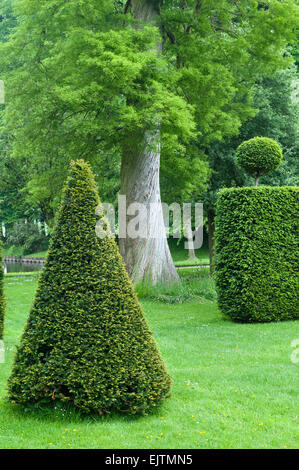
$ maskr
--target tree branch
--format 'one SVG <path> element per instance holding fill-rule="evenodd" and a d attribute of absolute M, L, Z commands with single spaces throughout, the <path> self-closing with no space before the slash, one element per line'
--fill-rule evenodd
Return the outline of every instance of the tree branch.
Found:
<path fill-rule="evenodd" d="M 166 31 L 166 34 L 170 40 L 172 44 L 175 44 L 176 43 L 176 39 L 173 33 L 169 31 Z"/>
<path fill-rule="evenodd" d="M 131 0 L 127 0 L 124 8 L 124 13 L 125 15 L 128 11 L 131 5 Z"/>

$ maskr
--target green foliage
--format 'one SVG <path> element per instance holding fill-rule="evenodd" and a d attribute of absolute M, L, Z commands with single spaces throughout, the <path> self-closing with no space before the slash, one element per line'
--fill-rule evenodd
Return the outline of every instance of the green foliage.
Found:
<path fill-rule="evenodd" d="M 161 12 L 161 22 L 165 36 L 165 53 L 171 62 L 176 61 L 179 83 L 187 100 L 194 105 L 195 119 L 199 133 L 199 141 L 201 145 L 208 145 L 213 141 L 236 135 L 243 121 L 254 114 L 250 106 L 250 92 L 251 86 L 261 74 L 273 73 L 277 69 L 284 68 L 290 59 L 282 55 L 283 48 L 294 38 L 294 26 L 299 11 L 294 1 L 287 1 L 282 5 L 276 0 L 268 0 L 267 7 L 255 1 L 243 2 L 233 2 L 229 0 L 211 0 L 207 2 L 192 0 L 185 2 L 174 0 L 164 0 Z"/>
<path fill-rule="evenodd" d="M 247 140 L 258 135 L 262 135 L 274 139 L 280 144 L 283 154 L 283 160 L 280 166 L 269 174 L 261 177 L 260 184 L 281 186 L 286 185 L 298 185 L 299 181 L 299 162 L 297 157 L 299 152 L 299 130 L 298 126 L 299 112 L 299 104 L 298 100 L 294 99 L 298 85 L 298 75 L 295 67 L 292 66 L 286 70 L 281 70 L 270 77 L 264 77 L 255 84 L 254 89 L 254 107 L 260 109 L 254 118 L 246 122 L 242 127 L 238 142 L 232 142 L 233 148 L 236 148 L 243 140 Z"/>
<path fill-rule="evenodd" d="M 9 385 L 9 398 L 16 403 L 47 403 L 65 401 L 86 412 L 106 413 L 110 411 L 145 412 L 169 396 L 171 381 L 137 299 L 114 240 L 110 238 L 98 239 L 95 229 L 98 218 L 94 213 L 99 201 L 94 180 L 89 165 L 80 160 L 72 163 L 70 174 L 66 184 L 56 226 L 52 236 L 51 243 L 34 302 L 17 354 Z"/>
<path fill-rule="evenodd" d="M 45 233 L 39 229 L 38 225 L 29 222 L 25 223 L 21 221 L 14 224 L 13 228 L 7 231 L 5 240 L 5 244 L 8 247 L 13 247 L 22 248 L 22 254 L 26 255 L 27 254 L 45 250 L 47 249 L 49 240 Z"/>
<path fill-rule="evenodd" d="M 253 107 L 256 111 L 255 115 L 242 124 L 239 135 L 221 142 L 217 142 L 210 145 L 207 151 L 209 164 L 212 173 L 210 178 L 209 187 L 204 199 L 204 207 L 214 214 L 218 190 L 227 187 L 237 187 L 251 184 L 251 177 L 247 176 L 245 171 L 237 164 L 236 153 L 236 148 L 244 141 L 259 135 L 271 138 L 279 142 L 283 152 L 283 160 L 278 169 L 265 176 L 261 176 L 260 183 L 268 185 L 298 185 L 299 161 L 297 157 L 299 152 L 298 114 L 299 110 L 298 104 L 292 98 L 297 77 L 296 68 L 292 66 L 285 70 L 281 70 L 270 76 L 263 76 L 258 79 L 252 89 Z"/>
<path fill-rule="evenodd" d="M 270 73 L 286 66 L 291 59 L 283 54 L 284 46 L 292 40 L 298 12 L 294 0 L 285 0 L 283 5 L 276 0 L 269 0 L 267 8 L 255 1 L 245 2 L 232 2 L 228 0 L 212 0 L 208 2 L 164 0 L 157 19 L 159 28 L 145 24 L 138 28 L 133 27 L 131 15 L 121 15 L 125 2 L 110 0 L 74 0 L 62 3 L 57 0 L 13 0 L 16 29 L 9 36 L 3 33 L 0 48 L 0 76 L 6 81 L 7 100 L 0 139 L 6 152 L 15 164 L 9 168 L 20 168 L 19 191 L 13 192 L 10 183 L 2 189 L 3 181 L 0 182 L 0 194 L 8 192 L 9 207 L 20 208 L 20 201 L 15 200 L 19 194 L 29 207 L 42 210 L 44 219 L 48 224 L 52 220 L 70 160 L 79 155 L 102 170 L 107 167 L 107 178 L 100 177 L 104 192 L 112 190 L 112 200 L 117 189 L 120 162 L 123 145 L 157 126 L 157 121 L 161 124 L 162 174 L 166 198 L 171 195 L 171 188 L 177 186 L 188 199 L 193 198 L 196 186 L 201 189 L 207 178 L 207 163 L 197 145 L 206 147 L 213 141 L 237 134 L 242 122 L 253 115 L 249 90 L 261 73 Z M 114 183 L 111 189 L 111 158 L 115 162 Z M 157 54 L 156 43 L 163 43 L 163 54 Z M 30 119 L 25 118 L 30 108 Z"/>
<path fill-rule="evenodd" d="M 167 148 L 167 145 L 164 140 L 162 151 L 160 178 L 162 201 L 170 204 L 173 202 L 187 202 L 195 199 L 197 201 L 200 195 L 206 190 L 206 186 L 209 175 L 209 169 L 207 159 L 203 152 L 198 149 L 195 145 L 189 145 L 188 148 L 182 146 L 180 150 L 174 151 L 172 147 Z"/>
<path fill-rule="evenodd" d="M 161 131 L 173 148 L 193 134 L 194 126 L 191 107 L 176 91 L 176 81 L 171 77 L 168 64 L 156 51 L 156 43 L 160 40 L 157 28 L 151 26 L 136 30 L 129 26 L 130 20 L 120 24 L 111 1 L 99 2 L 91 0 L 85 2 L 73 1 L 65 5 L 44 0 L 38 4 L 30 0 L 22 1 L 16 0 L 18 25 L 10 42 L 0 45 L 0 72 L 7 83 L 7 103 L 5 111 L 6 149 L 17 161 L 25 155 L 29 155 L 27 179 L 23 187 L 26 200 L 32 204 L 46 206 L 48 212 L 55 207 L 70 160 L 80 156 L 100 169 L 99 173 L 108 167 L 104 185 L 110 187 L 109 161 L 113 160 L 114 168 L 119 167 L 122 146 L 128 138 L 133 140 L 156 126 L 157 120 L 161 122 Z M 21 82 L 26 82 L 26 96 L 30 97 L 31 120 L 21 118 L 20 111 L 26 114 L 25 97 L 18 87 Z M 25 53 L 18 59 L 15 54 L 15 47 L 20 47 Z M 118 184 L 119 171 L 114 171 L 114 187 Z M 16 131 L 16 121 L 21 124 Z"/>
<path fill-rule="evenodd" d="M 4 338 L 3 337 L 4 325 L 4 320 L 5 310 L 6 304 L 4 294 L 4 273 L 2 255 L 2 243 L 0 240 L 0 339 Z"/>
<path fill-rule="evenodd" d="M 221 190 L 217 203 L 216 228 L 216 284 L 219 306 L 223 313 L 235 321 L 244 322 L 264 322 L 293 319 L 299 318 L 298 277 L 298 200 L 299 192 L 298 187 L 276 187 L 262 186 L 227 189 Z"/>
<path fill-rule="evenodd" d="M 245 169 L 248 174 L 257 178 L 268 173 L 273 170 L 277 169 L 281 162 L 283 157 L 281 148 L 277 142 L 270 138 L 264 137 L 256 137 L 243 142 L 238 148 L 236 154 L 239 165 Z"/>
<path fill-rule="evenodd" d="M 24 255 L 24 251 L 23 247 L 12 245 L 7 248 L 4 248 L 4 252 L 5 256 L 11 256 L 15 257 L 20 258 Z"/>
<path fill-rule="evenodd" d="M 9 37 L 10 32 L 12 31 L 16 24 L 16 19 L 13 13 L 13 4 L 14 0 L 6 0 L 3 2 L 1 2 L 0 7 L 0 37 L 1 41 L 6 41 Z"/>

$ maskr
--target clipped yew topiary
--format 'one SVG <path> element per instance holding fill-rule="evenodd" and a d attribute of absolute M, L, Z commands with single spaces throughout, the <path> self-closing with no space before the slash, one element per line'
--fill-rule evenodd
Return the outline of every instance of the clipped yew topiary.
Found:
<path fill-rule="evenodd" d="M 258 185 L 258 181 L 260 176 L 268 174 L 269 172 L 278 168 L 281 163 L 283 156 L 282 151 L 278 143 L 273 139 L 265 137 L 255 137 L 240 144 L 236 152 L 238 164 L 243 167 L 247 173 L 255 178 L 255 185 Z"/>
<path fill-rule="evenodd" d="M 85 412 L 96 412 L 100 414 L 114 410 L 135 413 L 145 412 L 157 405 L 170 394 L 171 381 L 138 301 L 115 242 L 112 238 L 97 238 L 95 228 L 99 216 L 94 215 L 99 200 L 93 176 L 88 164 L 81 160 L 71 163 L 70 174 L 65 187 L 56 227 L 53 234 L 45 265 L 41 275 L 35 299 L 16 357 L 9 383 L 9 399 L 20 404 L 66 401 Z"/>
<path fill-rule="evenodd" d="M 277 187 L 262 186 L 225 189 L 220 192 L 217 203 L 216 226 L 216 257 L 215 276 L 219 307 L 223 313 L 238 322 L 265 322 L 295 319 L 299 318 L 298 235 L 299 222 L 298 215 L 299 191 L 298 187 Z"/>
<path fill-rule="evenodd" d="M 4 320 L 5 310 L 6 304 L 4 294 L 4 271 L 3 267 L 2 250 L 2 243 L 0 239 L 0 340 L 3 339 L 4 324 Z"/>

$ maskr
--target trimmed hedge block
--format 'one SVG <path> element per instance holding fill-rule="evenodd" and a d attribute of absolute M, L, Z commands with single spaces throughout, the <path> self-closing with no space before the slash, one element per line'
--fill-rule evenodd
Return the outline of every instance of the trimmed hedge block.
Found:
<path fill-rule="evenodd" d="M 11 401 L 22 404 L 67 402 L 87 413 L 94 412 L 100 415 L 114 410 L 142 414 L 157 405 L 170 394 L 171 380 L 144 316 L 114 239 L 97 237 L 95 228 L 99 217 L 95 213 L 99 200 L 94 179 L 88 164 L 80 160 L 72 163 L 70 174 L 65 187 L 56 227 L 53 233 L 45 265 L 41 275 L 34 303 L 16 357 L 9 383 L 9 397 Z"/>
<path fill-rule="evenodd" d="M 223 313 L 238 322 L 265 322 L 295 319 L 299 319 L 298 236 L 298 212 L 299 192 L 298 187 L 276 187 L 262 186 L 225 189 L 220 191 L 217 203 L 216 228 L 215 236 L 216 240 L 216 259 L 215 276 L 219 307 Z"/>
<path fill-rule="evenodd" d="M 0 240 L 0 339 L 4 338 L 3 337 L 4 325 L 4 320 L 6 303 L 4 295 L 4 271 L 3 267 L 2 248 L 2 243 Z"/>

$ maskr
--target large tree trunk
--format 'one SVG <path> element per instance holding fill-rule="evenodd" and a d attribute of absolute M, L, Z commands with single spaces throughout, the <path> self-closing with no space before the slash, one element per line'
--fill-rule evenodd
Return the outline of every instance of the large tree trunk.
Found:
<path fill-rule="evenodd" d="M 137 136 L 137 141 L 129 136 L 128 141 L 123 149 L 121 172 L 121 195 L 125 195 L 127 208 L 131 203 L 142 203 L 148 212 L 147 226 L 149 230 L 146 236 L 139 236 L 135 238 L 127 236 L 119 239 L 120 250 L 126 265 L 129 274 L 133 282 L 145 281 L 151 284 L 179 282 L 179 277 L 177 273 L 169 250 L 164 223 L 160 194 L 159 172 L 160 166 L 160 141 L 159 122 L 155 132 L 146 132 Z M 153 22 L 158 14 L 158 1 L 148 0 L 130 0 L 131 14 L 137 19 L 145 23 Z M 150 213 L 150 204 L 155 204 L 155 210 Z M 127 225 L 132 217 L 127 215 L 126 219 Z M 161 45 L 157 44 L 157 50 L 161 50 Z"/>
<path fill-rule="evenodd" d="M 129 274 L 133 282 L 144 281 L 154 285 L 158 283 L 170 283 L 180 281 L 169 250 L 164 223 L 160 194 L 159 174 L 160 160 L 160 149 L 159 132 L 157 131 L 155 136 L 151 135 L 143 135 L 143 143 L 138 149 L 132 144 L 125 147 L 123 152 L 121 172 L 121 194 L 126 196 L 126 207 L 133 203 L 140 203 L 144 205 L 147 213 L 144 219 L 139 213 L 140 221 L 146 227 L 147 233 L 133 238 L 128 235 L 124 238 L 119 238 L 120 251 L 124 259 Z M 126 222 L 127 228 L 132 217 L 132 215 L 126 215 Z M 151 204 L 153 210 L 149 209 Z"/>
<path fill-rule="evenodd" d="M 130 9 L 133 16 L 138 20 L 146 22 L 152 22 L 159 13 L 160 0 L 128 0 L 127 5 Z"/>
<path fill-rule="evenodd" d="M 209 246 L 209 250 L 210 270 L 210 275 L 213 275 L 214 271 L 214 266 L 215 248 L 214 244 L 215 240 L 214 241 L 215 227 L 215 216 L 213 212 L 212 211 L 208 211 L 208 236 L 209 242 L 208 240 Z"/>

